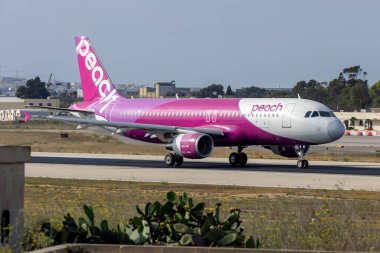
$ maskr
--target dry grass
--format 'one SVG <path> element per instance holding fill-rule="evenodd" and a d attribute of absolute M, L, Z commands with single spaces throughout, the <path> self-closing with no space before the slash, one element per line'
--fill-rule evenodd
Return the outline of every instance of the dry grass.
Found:
<path fill-rule="evenodd" d="M 102 219 L 107 219 L 114 225 L 121 221 L 126 221 L 135 215 L 135 204 L 142 205 L 148 202 L 157 200 L 164 201 L 167 191 L 188 192 L 197 201 L 204 201 L 208 207 L 212 207 L 218 202 L 222 203 L 223 212 L 227 213 L 230 207 L 236 207 L 242 209 L 243 225 L 247 234 L 258 236 L 262 239 L 265 248 L 279 248 L 325 250 L 346 250 L 361 251 L 380 250 L 380 194 L 371 192 L 331 190 L 291 189 L 248 187 L 224 186 L 190 185 L 161 183 L 146 183 L 107 181 L 72 180 L 35 178 L 26 178 L 25 203 L 26 227 L 31 228 L 43 221 L 49 220 L 58 227 L 65 213 L 69 212 L 76 217 L 83 216 L 82 205 L 87 204 L 92 205 L 96 211 L 97 223 Z"/>

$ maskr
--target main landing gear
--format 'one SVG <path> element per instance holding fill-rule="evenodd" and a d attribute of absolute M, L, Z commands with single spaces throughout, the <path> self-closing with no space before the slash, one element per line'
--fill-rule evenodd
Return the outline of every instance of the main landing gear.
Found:
<path fill-rule="evenodd" d="M 244 147 L 239 146 L 238 148 L 238 152 L 237 153 L 235 152 L 231 153 L 229 157 L 229 161 L 231 166 L 245 166 L 248 160 L 247 154 L 241 151 L 246 147 Z"/>
<path fill-rule="evenodd" d="M 308 168 L 309 165 L 308 160 L 304 159 L 304 153 L 308 151 L 308 147 L 304 145 L 299 145 L 298 147 L 297 154 L 298 154 L 300 158 L 301 159 L 297 161 L 297 167 L 301 169 L 303 168 L 304 169 Z"/>
<path fill-rule="evenodd" d="M 178 167 L 182 165 L 183 163 L 183 157 L 172 153 L 168 153 L 165 157 L 165 164 L 168 166 L 176 166 Z"/>

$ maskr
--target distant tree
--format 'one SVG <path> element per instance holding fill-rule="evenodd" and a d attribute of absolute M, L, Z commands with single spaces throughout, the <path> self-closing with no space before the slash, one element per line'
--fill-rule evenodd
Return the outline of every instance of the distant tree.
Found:
<path fill-rule="evenodd" d="M 363 70 L 359 67 L 361 66 L 351 66 L 353 67 L 344 68 L 343 71 L 343 75 L 344 75 L 346 80 L 358 79 L 359 75 L 361 74 Z"/>
<path fill-rule="evenodd" d="M 369 91 L 370 94 L 372 99 L 372 106 L 375 107 L 380 107 L 380 81 L 378 81 L 378 82 L 371 86 L 370 90 Z"/>
<path fill-rule="evenodd" d="M 223 85 L 219 84 L 212 84 L 205 88 L 202 88 L 199 93 L 198 96 L 199 97 L 211 97 L 215 98 L 219 96 L 220 95 L 224 95 L 224 89 Z"/>
<path fill-rule="evenodd" d="M 228 96 L 232 96 L 233 94 L 232 90 L 230 85 L 228 85 L 226 92 L 226 94 L 224 95 Z"/>
<path fill-rule="evenodd" d="M 371 106 L 372 98 L 368 90 L 367 80 L 364 80 L 367 74 L 360 66 L 352 66 L 354 67 L 345 68 L 340 73 L 338 78 L 334 79 L 326 86 L 323 85 L 315 80 L 311 80 L 307 82 L 303 81 L 298 82 L 292 89 L 292 96 L 296 97 L 298 93 L 303 98 L 314 100 L 325 104 L 334 110 L 345 110 L 347 111 L 368 108 Z"/>
<path fill-rule="evenodd" d="M 351 110 L 360 109 L 365 109 L 370 107 L 371 105 L 371 98 L 367 84 L 363 82 L 356 82 L 350 89 L 348 93 L 349 105 Z"/>
<path fill-rule="evenodd" d="M 291 93 L 287 92 L 289 91 L 273 90 L 267 90 L 266 93 L 265 97 L 270 98 L 286 98 L 291 97 Z"/>
<path fill-rule="evenodd" d="M 16 91 L 16 97 L 21 98 L 26 98 L 26 96 L 27 90 L 25 86 L 20 86 Z"/>
<path fill-rule="evenodd" d="M 324 86 L 319 82 L 315 80 L 311 80 L 307 82 L 303 81 L 298 82 L 293 88 L 292 91 L 292 96 L 297 98 L 299 94 L 301 98 L 309 99 L 321 102 L 322 103 L 326 103 L 327 99 L 326 98 L 326 90 Z"/>
<path fill-rule="evenodd" d="M 327 100 L 326 105 L 330 107 L 331 109 L 339 111 L 345 108 L 347 104 L 347 100 L 345 98 L 346 88 L 347 90 L 345 79 L 343 78 L 338 78 L 331 81 L 330 81 L 327 87 L 326 86 Z"/>
<path fill-rule="evenodd" d="M 292 96 L 297 98 L 298 94 L 302 97 L 305 97 L 303 96 L 305 91 L 307 87 L 307 83 L 304 81 L 301 81 L 297 82 L 295 86 L 292 89 Z"/>
<path fill-rule="evenodd" d="M 16 93 L 16 97 L 23 98 L 35 98 L 46 99 L 50 94 L 46 88 L 46 85 L 43 81 L 42 83 L 40 79 L 38 76 L 32 79 L 31 79 L 26 82 L 25 86 L 21 86 L 17 89 Z"/>
<path fill-rule="evenodd" d="M 253 86 L 246 88 L 242 88 L 236 96 L 238 97 L 245 98 L 261 98 L 266 97 L 267 93 L 267 92 L 265 89 L 254 86 Z"/>

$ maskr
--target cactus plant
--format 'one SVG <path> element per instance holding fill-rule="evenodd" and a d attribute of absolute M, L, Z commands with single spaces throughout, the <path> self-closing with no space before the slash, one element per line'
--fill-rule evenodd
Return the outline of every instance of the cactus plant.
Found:
<path fill-rule="evenodd" d="M 174 192 L 168 192 L 166 195 L 166 201 L 163 205 L 158 201 L 146 204 L 143 210 L 137 205 L 136 207 L 137 215 L 129 220 L 126 224 L 120 222 L 115 229 L 110 228 L 106 220 L 101 221 L 100 227 L 96 226 L 96 220 L 92 207 L 85 205 L 83 208 L 86 218 L 79 218 L 77 222 L 69 213 L 64 218 L 62 229 L 56 230 L 49 224 L 42 226 L 44 233 L 53 237 L 56 244 L 65 243 L 103 243 L 107 244 L 111 243 L 126 244 L 171 245 L 176 245 L 211 246 L 218 247 L 225 246 L 255 248 L 262 247 L 259 239 L 254 240 L 252 236 L 245 241 L 243 230 L 240 226 L 242 222 L 239 209 L 232 209 L 224 220 L 221 219 L 221 203 L 216 204 L 215 208 L 205 212 L 205 204 L 201 203 L 195 204 L 192 198 L 186 193 L 178 195 Z"/>

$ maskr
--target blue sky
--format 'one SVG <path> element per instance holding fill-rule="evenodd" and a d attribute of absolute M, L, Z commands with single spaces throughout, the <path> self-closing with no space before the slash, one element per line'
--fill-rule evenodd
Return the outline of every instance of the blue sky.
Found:
<path fill-rule="evenodd" d="M 132 83 L 148 85 L 158 81 L 167 81 L 176 80 L 178 86 L 200 87 L 213 83 L 230 84 L 234 89 L 254 85 L 265 87 L 292 87 L 297 81 L 313 79 L 326 82 L 337 76 L 344 67 L 360 65 L 368 74 L 369 85 L 380 80 L 380 34 L 378 29 L 380 22 L 380 1 L 372 0 L 355 1 L 351 0 L 267 0 L 263 1 L 245 0 L 136 0 L 104 1 L 90 0 L 80 1 L 68 0 L 62 1 L 40 0 L 0 0 L 0 64 L 8 67 L 0 69 L 0 75 L 11 76 L 16 74 L 7 71 L 18 69 L 24 71 L 18 75 L 29 77 L 37 75 L 46 80 L 51 72 L 61 81 L 80 81 L 75 54 L 74 35 L 85 35 L 89 36 L 109 74 L 115 83 Z"/>

